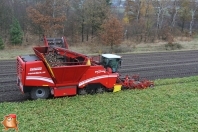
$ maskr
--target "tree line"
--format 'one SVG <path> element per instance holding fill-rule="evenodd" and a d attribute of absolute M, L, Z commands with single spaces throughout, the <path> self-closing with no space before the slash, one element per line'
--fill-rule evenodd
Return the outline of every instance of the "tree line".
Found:
<path fill-rule="evenodd" d="M 120 6 L 116 7 L 112 6 L 111 0 L 1 0 L 0 7 L 0 49 L 4 47 L 2 43 L 20 44 L 24 41 L 28 41 L 28 37 L 32 34 L 42 37 L 44 34 L 48 37 L 55 37 L 66 36 L 72 43 L 101 41 L 102 43 L 111 45 L 112 48 L 113 45 L 121 43 L 125 38 L 136 42 L 153 42 L 156 40 L 164 40 L 171 43 L 176 36 L 194 36 L 197 32 L 198 23 L 196 20 L 198 16 L 197 10 L 198 6 L 198 0 L 126 0 L 124 6 Z"/>
<path fill-rule="evenodd" d="M 127 2 L 125 12 L 125 17 L 124 19 L 127 24 L 128 22 L 128 34 L 130 38 L 133 35 L 137 36 L 138 41 L 151 41 L 151 42 L 157 39 L 163 39 L 168 41 L 172 41 L 172 39 L 176 36 L 192 36 L 197 32 L 196 27 L 197 29 L 198 23 L 196 20 L 198 14 L 197 13 L 198 1 L 196 0 L 154 0 L 156 1 L 150 0 L 127 0 Z"/>

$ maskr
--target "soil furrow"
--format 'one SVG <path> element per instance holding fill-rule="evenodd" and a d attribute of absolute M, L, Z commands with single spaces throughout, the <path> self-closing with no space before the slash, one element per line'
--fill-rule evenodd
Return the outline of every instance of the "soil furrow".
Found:
<path fill-rule="evenodd" d="M 152 53 L 130 54 L 125 54 L 121 55 L 123 59 L 122 66 L 120 70 L 121 75 L 123 76 L 127 74 L 131 75 L 135 74 L 139 74 L 141 79 L 142 78 L 146 78 L 152 80 L 166 78 L 185 77 L 198 75 L 198 56 L 197 58 L 198 51 L 180 51 L 176 52 L 170 52 Z M 4 61 L 0 61 L 0 85 L 1 83 L 0 90 L 0 102 L 13 102 L 20 101 L 18 102 L 24 101 L 29 99 L 29 95 L 23 95 L 20 91 L 20 90 L 16 84 L 17 83 L 16 78 L 16 60 L 2 60 Z"/>

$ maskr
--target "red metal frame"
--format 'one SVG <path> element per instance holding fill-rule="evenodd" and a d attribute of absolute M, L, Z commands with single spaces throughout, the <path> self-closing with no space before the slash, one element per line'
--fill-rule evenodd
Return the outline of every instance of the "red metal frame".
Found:
<path fill-rule="evenodd" d="M 44 44 L 45 46 L 49 46 L 48 43 L 46 36 L 43 37 Z"/>
<path fill-rule="evenodd" d="M 20 88 L 22 92 L 29 91 L 28 89 L 36 87 L 46 87 L 50 88 L 51 92 L 55 97 L 72 95 L 76 95 L 78 89 L 82 89 L 91 84 L 99 84 L 108 89 L 113 90 L 115 85 L 119 84 L 128 89 L 144 89 L 154 85 L 153 81 L 145 80 L 139 81 L 139 76 L 135 76 L 129 77 L 128 75 L 124 78 L 120 78 L 118 73 L 112 73 L 112 70 L 103 66 L 99 64 L 100 60 L 100 56 L 96 57 L 89 57 L 85 55 L 68 50 L 68 46 L 65 37 L 64 39 L 66 48 L 54 47 L 49 48 L 48 43 L 45 36 L 44 39 L 45 46 L 41 46 L 33 47 L 35 54 L 33 57 L 29 56 L 17 56 L 17 79 L 18 83 L 17 83 Z M 45 57 L 45 55 L 49 54 L 50 52 L 64 57 L 66 62 L 60 62 L 64 65 L 53 67 L 50 66 Z M 74 63 L 73 60 L 78 60 Z"/>
<path fill-rule="evenodd" d="M 64 42 L 66 49 L 70 49 L 69 48 L 67 41 L 65 37 L 63 37 Z"/>
<path fill-rule="evenodd" d="M 74 52 L 64 48 L 56 47 L 49 51 L 49 47 L 44 46 L 42 47 L 38 46 L 40 47 L 33 47 L 35 54 L 39 59 L 40 60 L 25 62 L 19 56 L 18 58 L 20 65 L 24 68 L 24 72 L 22 76 L 19 71 L 18 73 L 19 79 L 20 81 L 21 79 L 23 86 L 28 87 L 34 86 L 39 87 L 47 86 L 48 87 L 53 91 L 55 97 L 61 96 L 72 95 L 76 95 L 77 93 L 77 88 L 83 88 L 87 86 L 89 84 L 100 84 L 108 89 L 113 89 L 114 86 L 118 77 L 118 73 L 112 73 L 106 70 L 102 65 L 98 65 L 91 61 L 89 66 L 86 61 L 90 61 L 90 58 L 85 55 Z M 60 55 L 67 57 L 66 63 L 62 66 L 56 67 L 50 67 L 47 61 L 44 56 L 50 52 L 55 52 Z M 84 61 L 79 61 L 78 65 L 67 61 L 75 58 L 77 58 L 79 57 Z"/>
<path fill-rule="evenodd" d="M 118 82 L 124 87 L 128 89 L 146 89 L 146 88 L 154 86 L 154 82 L 152 81 L 150 81 L 146 79 L 141 80 L 140 82 L 139 77 L 140 76 L 136 75 L 131 77 L 128 75 L 126 75 L 125 78 L 122 79 L 118 78 Z"/>
<path fill-rule="evenodd" d="M 63 41 L 64 41 L 64 45 L 65 49 L 69 49 L 69 47 L 67 41 L 65 37 L 62 37 Z M 49 46 L 46 36 L 43 36 L 44 45 L 47 47 Z"/>

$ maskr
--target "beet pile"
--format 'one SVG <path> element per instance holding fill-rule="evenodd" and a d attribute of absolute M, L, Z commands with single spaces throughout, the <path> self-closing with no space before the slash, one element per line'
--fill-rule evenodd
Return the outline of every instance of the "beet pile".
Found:
<path fill-rule="evenodd" d="M 48 63 L 51 67 L 57 67 L 65 65 L 64 64 L 64 63 L 63 59 L 60 59 L 58 54 L 57 54 L 53 52 L 49 52 L 45 57 Z"/>

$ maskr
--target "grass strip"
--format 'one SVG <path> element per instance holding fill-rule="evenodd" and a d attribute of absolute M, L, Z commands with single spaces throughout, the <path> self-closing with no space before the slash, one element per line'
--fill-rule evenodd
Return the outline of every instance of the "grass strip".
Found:
<path fill-rule="evenodd" d="M 51 99 L 45 100 L 28 101 L 21 103 L 1 103 L 0 106 L 1 113 L 0 114 L 0 118 L 2 118 L 6 115 L 13 113 L 17 114 L 19 123 L 19 131 L 34 132 L 32 131 L 47 132 L 54 132 L 58 131 L 71 132 L 71 131 L 92 132 L 96 131 L 103 132 L 115 131 L 132 132 L 147 132 L 166 131 L 183 132 L 198 131 L 198 86 L 198 82 L 191 80 L 196 80 L 198 77 L 170 79 L 156 80 L 155 82 L 158 86 L 152 89 L 138 90 L 128 90 L 115 93 L 109 93 L 93 95 L 80 96 Z M 169 84 L 171 85 L 158 85 L 160 84 Z M 177 83 L 171 84 L 173 82 L 179 82 Z M 185 83 L 179 83 L 184 81 Z"/>

